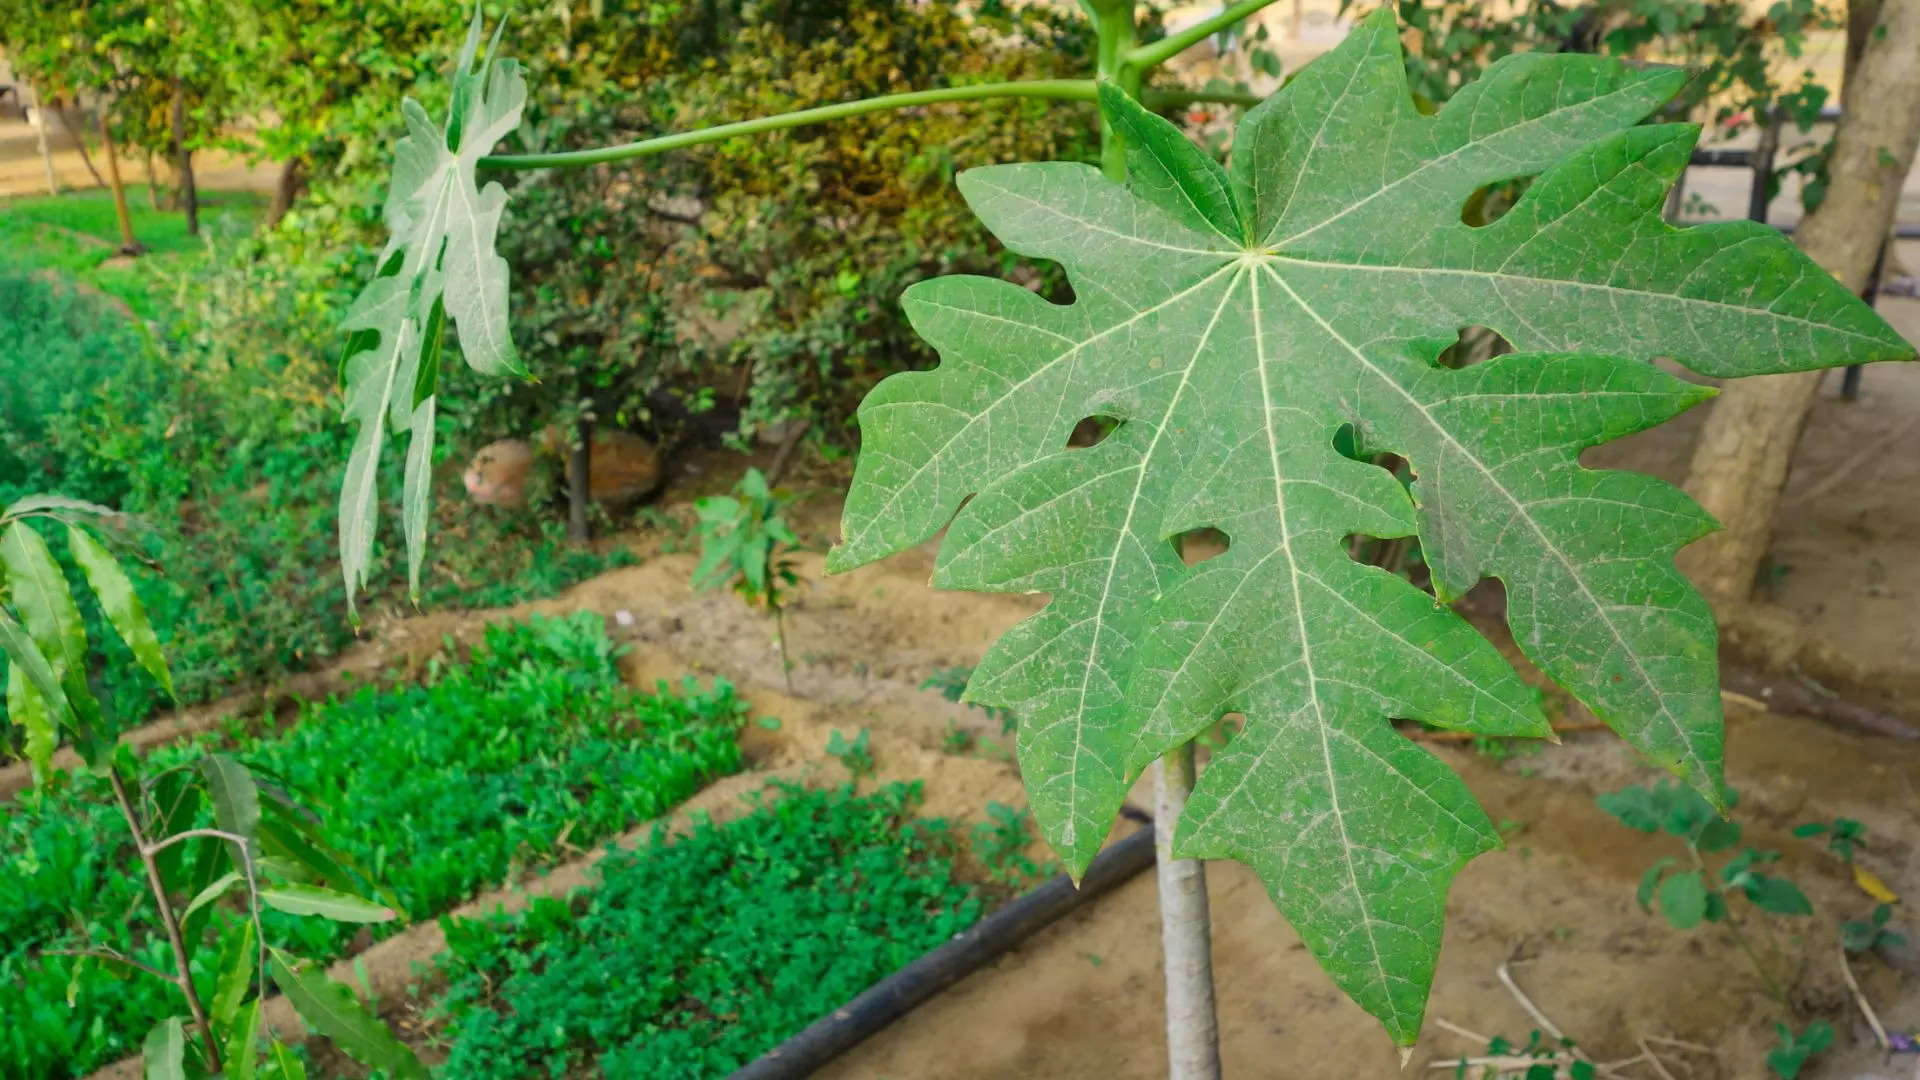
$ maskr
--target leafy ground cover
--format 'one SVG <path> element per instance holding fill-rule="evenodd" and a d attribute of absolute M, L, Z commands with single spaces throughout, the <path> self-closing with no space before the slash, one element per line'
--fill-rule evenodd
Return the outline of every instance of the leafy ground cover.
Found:
<path fill-rule="evenodd" d="M 209 700 L 244 681 L 315 665 L 352 640 L 334 564 L 338 469 L 350 435 L 335 423 L 330 401 L 306 401 L 242 374 L 190 325 L 141 326 L 64 271 L 9 269 L 13 240 L 0 234 L 0 385 L 24 390 L 0 397 L 0 503 L 35 492 L 54 492 L 114 507 L 132 516 L 127 539 L 144 559 L 129 561 L 129 571 L 168 653 L 182 701 Z M 437 608 L 496 606 L 552 593 L 633 558 L 623 547 L 600 551 L 567 543 L 558 520 L 473 514 L 464 504 L 444 499 L 435 509 L 437 526 L 463 539 L 445 546 L 426 582 L 421 602 Z M 106 643 L 94 675 L 114 715 L 127 725 L 141 721 L 162 699 L 158 690 L 98 623 L 97 613 L 87 609 L 90 639 Z M 402 602 L 398 587 L 386 581 L 371 602 L 384 607 Z M 380 551 L 397 545 L 398 536 L 382 533 Z M 64 540 L 50 534 L 48 543 L 64 558 Z"/>
<path fill-rule="evenodd" d="M 306 706 L 292 730 L 234 742 L 233 753 L 263 775 L 276 776 L 323 820 L 329 840 L 389 889 L 410 919 L 429 917 L 531 867 L 550 862 L 662 812 L 742 762 L 735 736 L 746 709 L 726 683 L 639 695 L 621 684 L 614 647 L 593 615 L 492 626 L 468 660 L 433 669 L 422 685 L 375 690 Z M 164 941 L 145 906 L 136 862 L 97 778 L 81 777 L 64 790 L 11 807 L 0 825 L 0 1012 L 11 1019 L 0 1031 L 0 1055 L 11 1077 L 77 1076 L 136 1049 L 139 1038 L 176 1004 L 158 980 L 121 978 L 95 961 L 45 955 L 50 950 L 105 946 L 153 966 L 167 967 Z M 338 956 L 357 928 L 268 911 L 266 933 L 308 955 Z M 159 750 L 136 766 L 147 781 L 197 755 L 198 746 Z M 215 936 L 238 928 L 238 921 L 221 913 L 204 928 Z M 405 920 L 374 928 L 392 934 Z"/>
<path fill-rule="evenodd" d="M 133 262 L 113 261 L 120 241 L 111 194 L 106 189 L 0 200 L 0 267 L 51 269 L 121 300 L 145 319 L 157 316 L 172 277 L 189 267 L 205 264 L 212 249 L 233 242 L 253 230 L 266 208 L 266 196 L 252 191 L 217 191 L 202 193 L 201 236 L 188 236 L 181 212 L 154 210 L 143 185 L 130 185 L 126 191 L 135 234 L 148 252 Z"/>
<path fill-rule="evenodd" d="M 861 798 L 848 789 L 790 789 L 724 826 L 706 822 L 671 843 L 659 831 L 644 851 L 613 853 L 602 865 L 600 886 L 566 901 L 546 899 L 521 912 L 485 920 L 446 920 L 449 950 L 441 962 L 451 981 L 443 1004 L 452 1042 L 447 1074 L 477 1080 L 577 1074 L 595 1064 L 604 1076 L 722 1077 L 974 922 L 983 911 L 978 892 L 956 879 L 952 857 L 959 841 L 944 820 L 914 818 L 922 790 L 917 783 L 890 785 Z"/>

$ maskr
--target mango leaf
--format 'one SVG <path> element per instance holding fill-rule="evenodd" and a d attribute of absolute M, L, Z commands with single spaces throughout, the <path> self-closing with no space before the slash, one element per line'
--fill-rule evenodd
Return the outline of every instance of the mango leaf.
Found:
<path fill-rule="evenodd" d="M 391 235 L 379 261 L 380 271 L 350 306 L 342 327 L 350 334 L 341 362 L 346 417 L 360 426 L 342 484 L 339 518 L 340 553 L 351 611 L 354 593 L 367 579 L 377 521 L 377 471 L 388 428 L 411 432 L 402 501 L 411 593 L 417 598 L 423 556 L 435 408 L 434 395 L 445 323 L 452 319 L 467 363 L 484 374 L 523 374 L 507 325 L 508 266 L 493 248 L 507 195 L 499 183 L 477 186 L 476 162 L 518 126 L 527 90 L 517 62 L 495 59 L 498 25 L 485 62 L 475 66 L 482 22 L 477 6 L 453 78 L 452 100 L 446 122 L 435 125 L 421 105 L 409 98 L 402 103 L 408 134 L 397 142 L 392 183 L 383 213 Z"/>
<path fill-rule="evenodd" d="M 409 1048 L 394 1037 L 384 1024 L 364 1007 L 348 988 L 328 979 L 324 973 L 312 967 L 297 971 L 288 957 L 274 949 L 269 958 L 270 975 L 311 1030 L 332 1040 L 346 1054 L 370 1068 L 384 1069 L 398 1080 L 426 1080 L 428 1072 Z"/>
<path fill-rule="evenodd" d="M 306 884 L 290 883 L 262 887 L 259 891 L 260 899 L 270 907 L 294 915 L 316 915 L 339 922 L 368 923 L 391 921 L 398 913 L 393 909 L 338 890 Z"/>
<path fill-rule="evenodd" d="M 143 1069 L 146 1080 L 185 1080 L 185 1033 L 182 1018 L 174 1017 L 159 1022 L 151 1029 L 142 1046 Z"/>
<path fill-rule="evenodd" d="M 968 700 L 1014 710 L 1030 802 L 1048 840 L 1075 874 L 1098 852 L 1128 787 L 1155 758 L 1236 711 L 1246 724 L 1204 770 L 1173 836 L 1179 856 L 1247 861 L 1330 975 L 1404 1045 L 1415 1041 L 1438 953 L 1447 887 L 1461 865 L 1500 839 L 1459 778 L 1389 725 L 1394 717 L 1490 735 L 1547 735 L 1535 698 L 1490 644 L 1431 595 L 1346 555 L 1349 536 L 1417 536 L 1442 600 L 1489 576 L 1504 581 L 1513 636 L 1527 656 L 1642 751 L 1718 804 L 1724 802 L 1715 627 L 1707 607 L 1673 566 L 1673 553 L 1713 525 L 1681 492 L 1648 477 L 1582 468 L 1581 451 L 1672 417 L 1710 394 L 1649 362 L 1669 357 L 1707 375 L 1730 376 L 1910 357 L 1911 346 L 1775 232 L 1752 222 L 1673 229 L 1659 214 L 1699 132 L 1691 125 L 1635 126 L 1682 86 L 1684 72 L 1631 69 L 1594 56 L 1536 53 L 1504 57 L 1432 117 L 1412 106 L 1389 4 L 1242 120 L 1226 170 L 1109 86 L 1100 101 L 1127 148 L 1127 187 L 1080 163 L 1026 164 L 969 170 L 958 182 L 974 211 L 1012 252 L 1062 264 L 1076 299 L 1057 306 L 1010 282 L 953 276 L 914 285 L 903 304 L 942 365 L 886 379 L 861 405 L 862 449 L 830 570 L 845 570 L 920 543 L 947 527 L 933 579 L 941 587 L 1052 594 L 1047 607 L 997 641 L 969 682 Z M 1492 327 L 1519 351 L 1461 370 L 1439 367 L 1438 356 L 1468 326 Z M 1462 206 L 1487 183 L 1538 176 L 1514 208 L 1482 227 L 1462 222 Z M 1413 485 L 1334 450 L 1342 431 L 1410 463 Z M 1227 551 L 1188 568 L 1176 538 L 1202 526 L 1227 535 Z M 1070 449 L 1069 433 L 1088 416 L 1118 421 L 1096 446 Z"/>
<path fill-rule="evenodd" d="M 23 757 L 29 763 L 37 783 L 45 783 L 51 773 L 51 760 L 58 741 L 57 728 L 47 694 L 51 691 L 54 708 L 65 710 L 64 694 L 30 640 L 5 611 L 0 608 L 0 640 L 6 640 L 10 630 L 15 636 L 10 646 L 34 650 L 20 658 L 12 659 L 9 665 L 5 699 L 9 718 L 24 730 Z M 38 681 L 29 672 L 29 665 L 38 659 L 42 678 Z"/>
<path fill-rule="evenodd" d="M 85 529 L 71 523 L 68 528 L 69 547 L 85 575 L 110 623 L 142 666 L 171 696 L 173 691 L 170 673 L 158 641 L 139 598 L 125 572 L 104 546 Z"/>
<path fill-rule="evenodd" d="M 56 515 L 62 511 L 87 514 L 92 516 L 112 518 L 120 516 L 120 512 L 108 506 L 62 496 L 45 494 L 24 497 L 7 506 L 0 517 L 14 518 L 29 514 L 43 514 Z"/>
<path fill-rule="evenodd" d="M 52 671 L 63 692 L 65 708 L 55 712 L 57 720 L 69 712 L 83 728 L 98 726 L 101 711 L 86 683 L 86 638 L 80 614 L 64 575 L 39 533 L 24 521 L 16 521 L 0 534 L 0 566 L 5 569 L 7 593 L 27 632 Z"/>
<path fill-rule="evenodd" d="M 233 865 L 237 868 L 245 865 L 245 859 L 252 857 L 258 847 L 258 827 L 261 815 L 258 792 L 253 777 L 243 764 L 226 754 L 209 753 L 200 760 L 200 768 L 206 783 L 207 796 L 213 808 L 216 823 L 220 830 L 244 838 L 246 851 L 232 850 Z"/>
<path fill-rule="evenodd" d="M 261 1002 L 256 999 L 248 1003 L 228 1032 L 224 1051 L 227 1066 L 222 1080 L 252 1080 L 257 1074 L 258 1045 L 261 1028 Z"/>
<path fill-rule="evenodd" d="M 240 1013 L 251 989 L 259 960 L 253 922 L 249 919 L 240 921 L 238 930 L 228 935 L 221 949 L 218 981 L 209 1007 L 210 1015 L 216 1024 L 224 1028 L 229 1026 Z"/>

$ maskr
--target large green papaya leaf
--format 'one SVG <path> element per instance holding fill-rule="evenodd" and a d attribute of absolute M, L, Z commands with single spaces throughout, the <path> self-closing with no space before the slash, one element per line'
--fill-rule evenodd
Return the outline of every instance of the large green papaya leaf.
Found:
<path fill-rule="evenodd" d="M 1397 577 L 1348 558 L 1346 537 L 1418 535 L 1443 600 L 1490 576 L 1505 583 L 1512 634 L 1525 654 L 1643 752 L 1719 803 L 1723 752 L 1712 617 L 1673 564 L 1673 552 L 1714 525 L 1683 493 L 1648 477 L 1582 468 L 1582 449 L 1663 422 L 1711 393 L 1652 364 L 1668 357 L 1709 376 L 1735 376 L 1903 358 L 1913 351 L 1869 309 L 1771 230 L 1751 223 L 1670 228 L 1659 211 L 1698 134 L 1692 125 L 1635 126 L 1678 90 L 1685 76 L 1575 55 L 1511 55 L 1431 117 L 1412 107 L 1390 10 L 1383 9 L 1243 120 L 1226 170 L 1109 86 L 1101 103 L 1129 149 L 1127 187 L 1077 163 L 974 169 L 958 181 L 971 206 L 1010 250 L 1063 265 L 1077 299 L 1058 306 L 1005 281 L 950 276 L 910 288 L 904 306 L 942 365 L 882 382 L 860 408 L 863 447 L 830 569 L 843 570 L 917 544 L 949 525 L 934 574 L 940 587 L 1051 593 L 1049 605 L 999 640 L 972 677 L 971 697 L 1019 715 L 1018 755 L 1044 835 L 1076 873 L 1098 852 L 1127 789 L 1149 763 L 1228 713 L 1245 713 L 1244 729 L 1204 770 L 1173 838 L 1179 856 L 1245 860 L 1334 979 L 1405 1045 L 1417 1036 L 1441 936 L 1446 889 L 1462 864 L 1500 841 L 1461 780 L 1388 724 L 1395 717 L 1492 735 L 1546 735 L 1534 697 L 1489 643 L 1451 611 Z M 1439 353 L 1472 324 L 1499 330 L 1519 351 L 1460 371 L 1438 366 Z M 1480 228 L 1462 223 L 1462 206 L 1487 183 L 1538 177 L 1512 211 Z M 1336 453 L 1335 437 L 1349 425 L 1367 447 L 1404 456 L 1417 478 L 1410 492 L 1385 471 Z M 1178 535 L 1204 525 L 1226 533 L 1229 550 L 1189 569 L 1175 548 Z M 1089 415 L 1119 421 L 1095 447 L 1069 449 L 1069 432 Z"/>
<path fill-rule="evenodd" d="M 493 249 L 507 195 L 499 183 L 477 186 L 477 161 L 518 126 L 526 95 L 526 84 L 516 61 L 495 58 L 498 26 L 486 60 L 475 66 L 482 21 L 477 7 L 454 76 L 452 98 L 445 124 L 435 124 L 415 100 L 402 103 L 408 134 L 397 142 L 392 184 L 383 213 L 391 234 L 377 274 L 350 306 L 342 327 L 351 333 L 340 365 L 348 418 L 360 425 L 342 486 L 339 514 L 340 553 L 349 601 L 367 578 L 377 520 L 377 472 L 388 429 L 410 431 L 402 501 L 411 591 L 417 595 L 423 554 L 438 366 L 445 325 L 450 319 L 460 335 L 461 352 L 472 367 L 486 374 L 523 374 L 507 325 L 508 265 Z"/>

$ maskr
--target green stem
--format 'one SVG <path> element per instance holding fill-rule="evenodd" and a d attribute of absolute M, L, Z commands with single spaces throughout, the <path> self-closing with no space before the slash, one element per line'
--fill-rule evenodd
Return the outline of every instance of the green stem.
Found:
<path fill-rule="evenodd" d="M 1688 853 L 1707 888 L 1720 897 L 1722 906 L 1726 913 L 1726 925 L 1735 942 L 1749 959 L 1769 996 L 1784 1008 L 1791 1012 L 1784 988 L 1779 985 L 1772 974 L 1769 967 L 1744 933 L 1734 916 L 1728 896 L 1724 890 L 1713 884 L 1713 877 L 1698 850 L 1692 843 L 1687 843 Z"/>
<path fill-rule="evenodd" d="M 1144 90 L 1139 97 L 1149 109 L 1155 111 L 1195 104 L 1222 104 L 1243 107 L 1255 106 L 1265 99 L 1256 94 L 1227 91 Z"/>
<path fill-rule="evenodd" d="M 1096 82 L 1086 79 L 1059 79 L 977 84 L 908 92 L 828 105 L 651 138 L 615 146 L 568 152 L 482 157 L 477 164 L 480 168 L 518 170 L 584 166 L 615 162 L 721 140 L 894 109 L 962 101 L 1014 97 L 1044 98 L 1092 102 L 1096 95 Z"/>
<path fill-rule="evenodd" d="M 1154 42 L 1131 48 L 1125 56 L 1125 63 L 1137 70 L 1142 71 L 1155 67 L 1207 37 L 1226 29 L 1271 4 L 1275 0 L 1241 0 L 1218 14 L 1172 35 Z"/>
<path fill-rule="evenodd" d="M 1085 0 L 1093 18 L 1097 36 L 1097 73 L 1103 79 L 1111 80 L 1128 96 L 1139 98 L 1142 80 L 1141 69 L 1130 65 L 1127 60 L 1137 40 L 1132 0 L 1102 3 L 1098 0 Z M 1098 118 L 1102 169 L 1115 182 L 1123 181 L 1125 174 L 1124 146 L 1104 114 Z"/>

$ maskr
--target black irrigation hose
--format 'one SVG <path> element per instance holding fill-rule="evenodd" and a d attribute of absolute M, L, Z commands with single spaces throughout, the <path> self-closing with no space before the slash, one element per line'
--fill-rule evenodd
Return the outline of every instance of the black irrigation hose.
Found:
<path fill-rule="evenodd" d="M 731 1080 L 788 1080 L 807 1075 L 974 970 L 978 969 L 1078 906 L 1118 886 L 1154 864 L 1154 828 L 1145 825 L 1097 856 L 1077 890 L 1063 873 L 1006 905 L 943 945 L 927 953 L 732 1074 Z"/>

